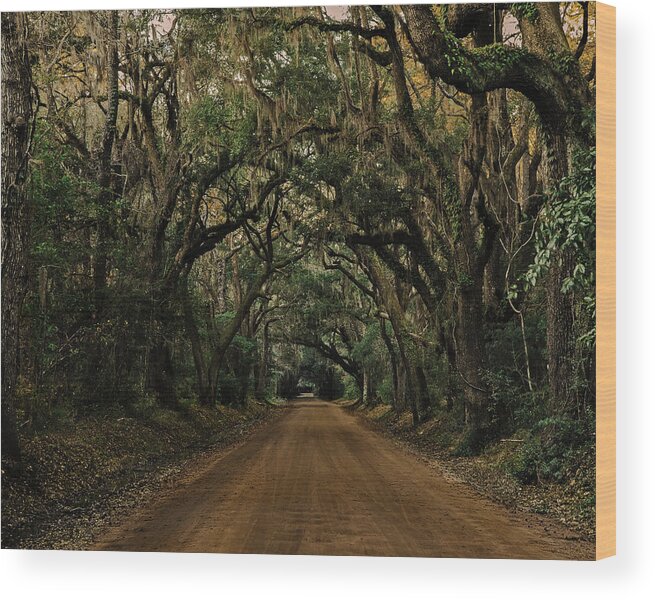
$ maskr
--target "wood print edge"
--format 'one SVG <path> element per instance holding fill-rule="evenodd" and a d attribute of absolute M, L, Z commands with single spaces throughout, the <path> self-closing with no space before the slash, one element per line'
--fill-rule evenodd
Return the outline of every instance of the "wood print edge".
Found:
<path fill-rule="evenodd" d="M 596 98 L 597 154 L 597 367 L 596 458 L 596 559 L 602 559 L 616 554 L 616 278 L 616 50 L 616 10 L 613 6 L 597 3 L 597 94 Z"/>

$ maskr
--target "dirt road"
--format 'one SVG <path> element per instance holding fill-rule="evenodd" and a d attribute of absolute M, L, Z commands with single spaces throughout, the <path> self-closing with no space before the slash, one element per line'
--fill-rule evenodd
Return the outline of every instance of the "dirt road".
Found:
<path fill-rule="evenodd" d="M 239 447 L 203 463 L 170 492 L 108 532 L 94 548 L 104 550 L 353 555 L 562 559 L 567 558 L 592 559 L 594 546 L 586 542 L 566 539 L 571 533 L 551 525 L 546 532 L 542 520 L 524 515 L 520 517 L 480 497 L 463 484 L 453 483 L 381 435 L 366 428 L 358 418 L 338 406 L 311 398 L 293 402 L 283 415 L 257 432 Z"/>

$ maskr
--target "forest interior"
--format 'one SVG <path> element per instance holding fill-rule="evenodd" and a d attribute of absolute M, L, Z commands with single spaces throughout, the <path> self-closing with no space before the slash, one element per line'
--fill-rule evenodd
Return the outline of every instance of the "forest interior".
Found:
<path fill-rule="evenodd" d="M 303 552 L 421 555 L 592 556 L 595 531 L 596 291 L 596 3 L 528 3 L 13 13 L 2 13 L 2 547 L 55 548 L 119 547 L 127 529 L 107 536 L 105 530 L 168 493 L 168 506 L 152 512 L 152 533 L 129 525 L 131 549 Z M 181 514 L 205 511 L 201 498 L 214 485 L 225 510 L 209 529 L 225 543 L 192 539 L 181 530 L 165 542 L 156 535 L 174 500 Z M 340 512 L 361 486 L 361 533 L 351 521 L 340 545 L 284 506 L 314 502 L 315 512 Z M 478 545 L 434 548 L 432 526 L 466 537 L 469 526 L 479 534 Z M 299 538 L 274 546 L 279 531 L 261 516 L 269 510 L 278 524 L 294 519 Z M 317 500 L 284 470 L 296 463 L 325 499 Z M 251 513 L 263 536 L 237 535 L 240 510 Z M 231 513 L 228 489 L 244 488 L 263 485 L 256 498 L 245 491 Z M 427 523 L 442 501 L 454 523 Z M 198 500 L 190 500 L 191 472 L 197 473 Z M 379 480 L 364 492 L 367 472 Z M 552 534 L 556 547 L 539 546 Z M 174 486 L 186 477 L 186 494 Z"/>

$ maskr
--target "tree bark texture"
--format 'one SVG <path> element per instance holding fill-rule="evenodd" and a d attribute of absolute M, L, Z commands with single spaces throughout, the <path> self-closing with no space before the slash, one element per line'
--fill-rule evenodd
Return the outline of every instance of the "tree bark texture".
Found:
<path fill-rule="evenodd" d="M 27 24 L 26 15 L 21 13 L 2 13 L 2 20 L 2 363 L 2 460 L 20 462 L 20 452 L 16 426 L 16 387 L 19 371 L 19 335 L 20 315 L 27 288 L 27 259 L 29 243 L 30 211 L 29 200 L 26 194 L 29 154 L 33 123 L 33 104 L 31 71 L 27 43 Z"/>

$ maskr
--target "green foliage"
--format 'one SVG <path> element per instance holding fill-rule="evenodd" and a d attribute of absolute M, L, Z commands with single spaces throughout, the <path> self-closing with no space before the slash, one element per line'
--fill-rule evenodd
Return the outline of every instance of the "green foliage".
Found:
<path fill-rule="evenodd" d="M 84 243 L 73 236 L 66 238 L 66 234 L 69 229 L 82 226 L 96 217 L 99 207 L 91 199 L 95 197 L 98 191 L 95 182 L 87 179 L 81 175 L 82 165 L 70 147 L 59 143 L 54 132 L 46 122 L 39 120 L 37 124 L 37 141 L 34 149 L 29 192 L 33 207 L 32 238 L 33 242 L 32 255 L 36 265 L 49 265 L 60 267 L 72 261 L 81 260 L 85 257 L 87 248 Z"/>
<path fill-rule="evenodd" d="M 222 97 L 206 95 L 199 98 L 189 107 L 186 121 L 187 125 L 187 134 L 189 138 L 195 142 L 202 140 L 212 140 L 224 133 L 224 128 L 230 119 L 229 108 Z"/>
<path fill-rule="evenodd" d="M 522 278 L 525 289 L 534 288 L 539 280 L 544 278 L 554 260 L 561 264 L 563 252 L 572 253 L 575 263 L 572 270 L 563 281 L 561 293 L 568 294 L 576 293 L 582 300 L 580 322 L 588 325 L 584 331 L 579 331 L 579 340 L 585 347 L 592 348 L 595 342 L 595 248 L 596 222 L 596 196 L 595 149 L 584 150 L 578 150 L 574 156 L 571 174 L 563 179 L 556 188 L 549 193 L 547 203 L 542 213 L 536 235 L 535 254 L 533 262 Z M 516 287 L 510 295 L 516 297 Z"/>
<path fill-rule="evenodd" d="M 324 398 L 359 397 L 364 373 L 373 398 L 390 404 L 394 398 L 389 351 L 379 326 L 382 318 L 406 391 L 410 388 L 399 352 L 426 375 L 428 411 L 438 419 L 440 434 L 465 454 L 478 453 L 501 435 L 521 431 L 532 432 L 510 469 L 522 481 L 563 480 L 594 434 L 583 416 L 549 417 L 543 305 L 546 273 L 566 250 L 576 261 L 561 290 L 574 300 L 579 356 L 573 389 L 588 394 L 595 337 L 595 156 L 592 150 L 577 150 L 569 174 L 549 192 L 536 231 L 533 262 L 510 292 L 525 318 L 523 331 L 514 315 L 489 307 L 475 342 L 484 345 L 485 369 L 476 373 L 484 387 L 485 423 L 479 428 L 465 426 L 465 408 L 470 408 L 463 378 L 457 304 L 462 292 L 475 292 L 486 302 L 487 273 L 480 277 L 481 211 L 462 205 L 462 176 L 469 156 L 461 152 L 472 122 L 467 92 L 527 58 L 525 49 L 496 43 L 478 49 L 452 35 L 441 21 L 447 48 L 444 58 L 459 93 L 426 76 L 404 41 L 401 48 L 412 111 L 396 97 L 392 69 L 372 66 L 349 33 L 326 33 L 326 27 L 288 29 L 297 12 L 286 9 L 180 11 L 171 35 L 151 33 L 155 11 L 129 13 L 122 23 L 120 46 L 121 90 L 159 90 L 151 109 L 153 131 L 144 129 L 146 100 L 121 97 L 117 143 L 113 150 L 111 199 L 99 201 L 96 158 L 105 119 L 98 43 L 62 17 L 49 33 L 43 22 L 44 49 L 57 47 L 85 68 L 61 75 L 65 60 L 35 78 L 63 94 L 75 80 L 83 94 L 39 119 L 30 166 L 33 215 L 29 268 L 31 290 L 24 307 L 26 372 L 21 383 L 20 405 L 26 420 L 63 419 L 118 404 L 144 415 L 156 406 L 152 380 L 164 371 L 185 411 L 218 379 L 209 402 L 242 406 L 256 386 L 257 397 L 295 397 L 300 381 Z M 536 119 L 518 91 L 490 96 L 489 127 L 501 137 L 522 133 L 521 118 L 527 118 L 530 151 L 546 152 Z M 502 271 L 522 227 L 503 191 L 483 199 L 499 222 L 496 253 L 491 258 Z M 206 368 L 243 307 L 243 298 L 256 282 L 260 288 L 211 379 Z M 399 334 L 391 327 L 382 287 L 371 275 L 372 258 L 377 260 L 402 312 Z M 405 231 L 421 244 L 352 245 L 353 234 L 376 235 Z M 105 287 L 96 298 L 94 274 L 102 223 L 109 226 L 102 241 L 108 260 Z M 264 239 L 274 197 L 280 203 L 272 229 L 274 262 L 254 243 Z M 576 74 L 573 55 L 550 53 L 550 63 L 564 79 Z M 511 5 L 513 14 L 535 23 L 540 11 L 533 2 Z M 493 185 L 494 158 L 486 154 L 479 190 Z M 165 174 L 161 182 L 146 143 L 152 132 Z M 285 181 L 258 207 L 258 193 L 272 177 Z M 272 264 L 302 249 L 310 250 L 301 261 L 277 269 Z M 57 122 L 60 118 L 90 151 L 80 153 Z M 584 132 L 593 132 L 593 108 L 578 114 Z M 221 239 L 221 227 L 247 216 L 249 221 Z M 124 53 L 131 48 L 139 79 L 135 82 Z M 183 272 L 189 303 L 178 297 Z M 532 386 L 527 383 L 525 345 L 530 363 Z M 273 274 L 262 287 L 259 278 L 267 267 Z M 218 166 L 227 170 L 207 183 Z M 419 279 L 433 298 L 419 292 Z M 186 243 L 203 256 L 187 254 Z M 159 365 L 155 349 L 166 355 Z"/>
<path fill-rule="evenodd" d="M 348 208 L 356 214 L 363 218 L 372 218 L 379 219 L 383 222 L 388 222 L 391 218 L 396 218 L 411 205 L 405 191 L 401 189 L 395 179 L 384 177 L 385 164 L 376 161 L 374 172 L 366 171 L 354 174 L 344 182 L 342 192 L 348 203 Z"/>
<path fill-rule="evenodd" d="M 281 398 L 288 399 L 294 398 L 297 394 L 297 389 L 299 378 L 297 373 L 291 370 L 285 370 L 282 374 L 278 381 L 277 393 Z"/>
<path fill-rule="evenodd" d="M 557 258 L 564 250 L 572 250 L 577 260 L 572 274 L 563 284 L 562 292 L 567 293 L 574 289 L 589 290 L 593 289 L 595 268 L 595 227 L 596 203 L 595 148 L 575 153 L 571 174 L 563 179 L 556 188 L 549 193 L 547 203 L 541 217 L 536 236 L 536 251 L 534 261 L 524 276 L 525 287 L 533 287 L 540 278 L 544 277 L 553 260 L 562 260 Z"/>
<path fill-rule="evenodd" d="M 453 33 L 444 28 L 443 33 L 447 47 L 447 51 L 444 56 L 452 75 L 458 74 L 467 77 L 471 77 L 473 73 L 468 65 L 467 57 L 468 59 L 467 51 Z"/>
<path fill-rule="evenodd" d="M 376 322 L 368 325 L 364 331 L 363 335 L 354 346 L 351 353 L 352 357 L 364 366 L 369 368 L 374 366 L 380 362 L 377 359 L 377 354 L 383 350 L 381 341 L 379 324 Z"/>
<path fill-rule="evenodd" d="M 378 386 L 377 389 L 380 399 L 383 403 L 388 405 L 392 404 L 394 391 L 392 377 L 388 374 L 383 377 Z"/>
<path fill-rule="evenodd" d="M 232 348 L 240 352 L 242 358 L 248 357 L 253 358 L 255 357 L 257 348 L 257 344 L 254 339 L 236 334 L 232 342 Z"/>
<path fill-rule="evenodd" d="M 352 169 L 352 165 L 356 157 L 354 150 L 349 149 L 340 152 L 336 151 L 328 152 L 315 156 L 309 157 L 299 165 L 294 168 L 291 173 L 291 179 L 301 192 L 308 193 L 319 190 L 321 182 L 325 182 L 333 184 L 341 181 L 350 175 Z"/>
<path fill-rule="evenodd" d="M 518 64 L 525 59 L 526 52 L 523 48 L 505 45 L 500 42 L 469 50 L 461 42 L 452 32 L 445 30 L 443 34 L 446 42 L 447 50 L 444 57 L 452 75 L 461 77 L 468 81 L 475 82 L 482 72 L 487 76 L 503 73 L 509 68 Z"/>
<path fill-rule="evenodd" d="M 472 54 L 477 63 L 478 68 L 487 73 L 504 72 L 509 68 L 518 64 L 524 59 L 526 52 L 524 49 L 505 45 L 501 43 L 496 43 L 472 50 Z"/>
<path fill-rule="evenodd" d="M 564 76 L 570 76 L 574 74 L 578 68 L 578 63 L 573 53 L 569 51 L 557 52 L 553 49 L 549 49 L 548 56 L 552 65 L 557 72 Z"/>
<path fill-rule="evenodd" d="M 525 343 L 528 347 L 533 385 L 533 391 L 529 390 L 527 383 L 526 360 L 524 349 L 524 342 L 519 324 L 514 319 L 508 323 L 490 326 L 487 332 L 485 352 L 488 357 L 488 368 L 483 374 L 486 388 L 490 390 L 492 410 L 492 424 L 499 435 L 509 434 L 517 429 L 530 428 L 547 415 L 545 372 L 544 366 L 546 360 L 543 342 L 545 335 L 545 324 L 543 317 L 530 315 L 526 320 L 525 329 Z"/>
<path fill-rule="evenodd" d="M 484 425 L 477 427 L 464 427 L 455 447 L 452 452 L 452 456 L 463 457 L 467 457 L 479 455 L 485 447 L 493 441 L 497 435 L 497 433 L 490 424 L 491 419 L 487 419 Z"/>
<path fill-rule="evenodd" d="M 343 397 L 345 388 L 341 378 L 336 368 L 330 365 L 326 365 L 319 373 L 314 375 L 314 378 L 317 384 L 316 392 L 319 398 L 330 400 L 335 400 Z"/>
<path fill-rule="evenodd" d="M 241 388 L 240 383 L 237 377 L 234 373 L 228 371 L 222 374 L 219 381 L 218 400 L 222 404 L 228 406 L 237 405 L 241 403 Z"/>
<path fill-rule="evenodd" d="M 535 23 L 538 18 L 539 14 L 539 10 L 535 3 L 531 2 L 522 2 L 518 3 L 512 3 L 510 6 L 510 10 L 517 18 L 521 18 L 526 19 L 531 23 Z"/>
<path fill-rule="evenodd" d="M 464 289 L 468 289 L 473 285 L 474 281 L 469 273 L 460 270 L 457 274 L 457 282 L 459 286 Z"/>
<path fill-rule="evenodd" d="M 351 378 L 346 380 L 344 388 L 343 397 L 346 399 L 355 401 L 359 399 L 360 395 L 360 390 L 355 381 Z"/>
<path fill-rule="evenodd" d="M 583 461 L 583 456 L 593 451 L 594 418 L 589 414 L 585 419 L 581 420 L 561 416 L 557 417 L 548 417 L 538 422 L 532 431 L 529 438 L 518 452 L 514 455 L 507 466 L 509 472 L 521 482 L 530 483 L 547 481 L 564 482 L 573 476 L 577 468 Z"/>

